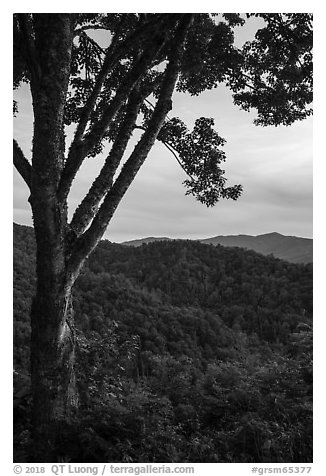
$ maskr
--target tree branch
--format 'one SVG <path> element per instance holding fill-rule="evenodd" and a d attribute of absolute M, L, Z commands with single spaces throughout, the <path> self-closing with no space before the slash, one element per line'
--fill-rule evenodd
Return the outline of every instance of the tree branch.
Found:
<path fill-rule="evenodd" d="M 194 179 L 192 175 L 190 175 L 180 160 L 176 152 L 172 146 L 168 143 L 164 141 L 161 141 L 165 146 L 173 155 L 177 161 L 180 166 L 188 176 L 190 178 L 193 180 Z"/>
<path fill-rule="evenodd" d="M 100 120 L 96 122 L 85 137 L 84 141 L 88 152 L 101 140 L 111 121 L 124 102 L 125 102 L 132 90 L 149 68 L 153 60 L 161 50 L 166 40 L 165 35 L 160 34 L 155 38 L 152 39 L 151 45 L 136 61 L 133 67 L 124 80 L 116 92 L 115 96 L 109 105 L 104 111 Z"/>
<path fill-rule="evenodd" d="M 28 160 L 26 158 L 23 152 L 19 146 L 16 140 L 14 138 L 13 143 L 13 162 L 15 167 L 26 183 L 29 188 L 30 190 L 31 188 L 31 181 L 32 167 Z"/>
<path fill-rule="evenodd" d="M 105 55 L 105 49 L 101 48 L 98 43 L 84 32 L 82 32 L 79 36 L 86 39 L 88 41 L 99 51 L 103 54 Z M 101 62 L 102 64 L 103 60 L 101 57 Z"/>
<path fill-rule="evenodd" d="M 177 161 L 180 166 L 189 177 L 190 178 L 193 180 L 193 178 L 188 172 L 180 160 L 178 156 L 177 152 L 172 145 L 165 141 L 159 138 L 157 139 L 170 151 Z M 156 107 L 147 99 L 145 99 L 145 103 L 146 102 L 150 105 L 153 110 Z M 135 126 L 135 128 L 143 130 L 145 130 L 145 128 L 141 126 Z M 168 121 L 172 120 L 170 119 L 167 113 L 166 117 L 168 120 Z"/>
<path fill-rule="evenodd" d="M 40 65 L 38 61 L 37 56 L 31 21 L 31 19 L 28 14 L 18 14 L 18 20 L 22 35 L 22 52 L 24 56 L 30 72 L 31 76 L 31 80 L 38 82 L 40 78 L 41 74 L 41 70 Z"/>
<path fill-rule="evenodd" d="M 169 62 L 166 69 L 158 100 L 145 132 L 135 147 L 132 153 L 124 165 L 118 177 L 107 194 L 99 210 L 95 216 L 90 226 L 76 241 L 68 264 L 70 272 L 74 273 L 80 266 L 83 261 L 95 247 L 103 235 L 116 209 L 146 158 L 154 143 L 168 113 L 172 107 L 172 103 L 171 99 L 179 73 L 179 66 L 184 44 L 188 29 L 193 20 L 193 14 L 184 14 L 181 18 L 173 43 L 173 48 L 171 48 Z"/>
<path fill-rule="evenodd" d="M 158 36 L 152 40 L 150 47 L 146 50 L 136 62 L 121 84 L 112 100 L 104 111 L 101 118 L 94 124 L 92 128 L 83 140 L 79 139 L 81 131 L 77 131 L 70 148 L 66 164 L 62 174 L 61 182 L 59 188 L 59 198 L 62 200 L 66 198 L 69 192 L 72 182 L 84 159 L 89 153 L 95 145 L 101 141 L 111 121 L 119 111 L 135 86 L 146 72 L 154 59 L 159 52 L 166 41 L 165 34 L 160 32 Z"/>
<path fill-rule="evenodd" d="M 116 138 L 113 144 L 110 152 L 100 173 L 92 185 L 88 193 L 78 207 L 75 212 L 71 222 L 71 228 L 78 237 L 86 229 L 98 210 L 99 203 L 111 187 L 113 182 L 113 178 L 122 158 L 134 129 L 134 127 L 144 95 L 140 95 L 138 91 L 134 90 L 131 94 L 129 102 L 126 110 L 125 117 L 121 124 Z"/>
<path fill-rule="evenodd" d="M 124 41 L 119 43 L 117 39 L 117 35 L 115 35 L 107 51 L 102 68 L 99 73 L 96 80 L 92 91 L 87 100 L 85 105 L 82 110 L 81 115 L 74 138 L 74 141 L 78 142 L 82 137 L 85 131 L 86 127 L 88 121 L 102 87 L 105 79 L 109 72 L 128 50 L 144 37 L 149 31 L 158 26 L 157 23 L 149 22 L 147 24 L 143 25 L 128 36 Z M 160 17 L 158 23 L 162 21 Z"/>
<path fill-rule="evenodd" d="M 177 152 L 172 145 L 165 141 L 159 138 L 158 139 L 172 154 L 177 161 L 180 166 L 188 176 L 190 178 L 193 180 L 194 179 L 192 175 L 191 176 L 180 160 Z M 146 130 L 144 127 L 140 126 L 135 126 L 135 129 Z"/>
<path fill-rule="evenodd" d="M 293 43 L 291 38 L 289 36 L 289 30 L 284 23 L 282 16 L 282 14 L 277 14 L 275 20 L 276 22 L 281 29 L 285 39 L 295 59 L 296 59 L 302 69 L 303 66 L 298 54 L 298 53 Z M 291 32 L 292 34 L 293 36 L 293 32 Z"/>
<path fill-rule="evenodd" d="M 76 28 L 74 31 L 74 39 L 77 35 L 78 36 L 84 32 L 88 31 L 89 30 L 108 30 L 108 28 L 104 25 L 95 25 L 89 24 L 91 25 L 86 25 L 82 27 Z"/>

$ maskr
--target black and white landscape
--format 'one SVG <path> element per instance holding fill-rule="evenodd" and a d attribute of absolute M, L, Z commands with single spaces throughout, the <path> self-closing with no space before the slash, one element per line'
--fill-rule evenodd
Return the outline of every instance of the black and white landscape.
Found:
<path fill-rule="evenodd" d="M 87 463 L 162 463 L 169 469 L 168 463 L 233 463 L 306 464 L 312 462 L 312 319 L 313 315 L 312 154 L 312 13 L 15 13 L 13 19 L 14 139 L 13 143 L 14 181 L 14 461 L 20 463 L 79 463 L 80 472 L 88 472 Z"/>

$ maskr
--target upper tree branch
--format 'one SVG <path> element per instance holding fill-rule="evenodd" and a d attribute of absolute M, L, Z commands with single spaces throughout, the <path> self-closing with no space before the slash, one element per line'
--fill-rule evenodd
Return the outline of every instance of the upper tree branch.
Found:
<path fill-rule="evenodd" d="M 160 91 L 159 97 L 151 118 L 148 123 L 148 127 L 135 147 L 132 153 L 123 167 L 118 177 L 107 194 L 99 210 L 93 220 L 89 228 L 77 239 L 69 261 L 70 272 L 75 272 L 84 258 L 92 251 L 101 238 L 116 209 L 146 158 L 154 143 L 168 113 L 172 107 L 172 103 L 171 99 L 179 73 L 179 65 L 187 32 L 193 18 L 193 14 L 184 14 L 177 29 L 171 50 L 169 60 Z"/>
<path fill-rule="evenodd" d="M 113 144 L 110 152 L 100 173 L 92 185 L 89 191 L 75 212 L 71 222 L 71 227 L 77 236 L 81 234 L 87 227 L 95 215 L 98 209 L 98 205 L 112 185 L 114 175 L 119 165 L 133 131 L 136 120 L 144 97 L 135 89 L 131 94 L 126 110 L 124 119 L 121 124 L 116 138 Z"/>
<path fill-rule="evenodd" d="M 89 30 L 108 30 L 108 28 L 104 25 L 95 25 L 89 24 L 91 25 L 84 25 L 83 27 L 79 27 L 74 30 L 74 37 L 78 36 L 84 32 L 85 32 Z"/>
<path fill-rule="evenodd" d="M 84 142 L 87 153 L 102 139 L 111 121 L 117 112 L 124 103 L 135 86 L 148 70 L 153 60 L 157 55 L 166 41 L 165 36 L 161 34 L 153 39 L 150 47 L 146 50 L 144 52 L 136 62 L 130 72 L 117 90 L 116 94 L 111 103 L 104 111 L 101 118 L 96 122 L 85 137 Z"/>
<path fill-rule="evenodd" d="M 65 167 L 63 171 L 59 191 L 59 199 L 65 199 L 69 192 L 72 182 L 84 159 L 88 155 L 95 145 L 102 140 L 105 133 L 111 122 L 124 104 L 133 89 L 147 71 L 153 60 L 159 52 L 166 41 L 165 34 L 160 32 L 152 41 L 148 49 L 144 51 L 140 58 L 136 60 L 134 65 L 125 78 L 117 90 L 115 95 L 104 111 L 101 117 L 93 126 L 83 140 L 77 140 L 76 137 L 71 145 Z"/>
<path fill-rule="evenodd" d="M 26 183 L 28 186 L 30 190 L 31 188 L 31 181 L 32 167 L 28 160 L 26 158 L 23 152 L 19 146 L 16 140 L 13 140 L 13 162 L 15 167 Z"/>
<path fill-rule="evenodd" d="M 118 39 L 118 34 L 115 34 L 106 54 L 102 67 L 96 79 L 93 89 L 86 102 L 81 113 L 81 116 L 76 131 L 74 139 L 76 142 L 81 139 L 85 131 L 87 123 L 93 110 L 95 104 L 104 82 L 109 72 L 116 64 L 129 50 L 132 47 L 151 31 L 158 24 L 151 22 L 146 23 L 126 37 L 126 39 L 119 44 Z M 159 18 L 159 22 L 162 22 L 161 18 Z"/>
<path fill-rule="evenodd" d="M 22 34 L 21 51 L 24 57 L 30 73 L 32 81 L 37 82 L 39 81 L 41 74 L 41 70 L 36 51 L 32 24 L 32 20 L 29 14 L 18 14 L 19 26 Z"/>
<path fill-rule="evenodd" d="M 291 38 L 289 34 L 292 34 L 294 37 L 294 33 L 284 24 L 284 21 L 281 13 L 277 15 L 275 15 L 275 21 L 278 26 L 279 26 L 290 49 L 292 53 L 294 58 L 296 59 L 302 69 L 303 66 L 301 61 L 296 47 L 294 41 L 293 43 L 293 38 Z"/>

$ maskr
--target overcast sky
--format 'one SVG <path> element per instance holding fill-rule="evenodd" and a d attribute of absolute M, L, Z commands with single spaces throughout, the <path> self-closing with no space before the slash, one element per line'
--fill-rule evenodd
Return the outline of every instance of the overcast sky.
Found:
<path fill-rule="evenodd" d="M 168 116 L 178 116 L 191 127 L 198 116 L 214 117 L 216 130 L 228 141 L 224 148 L 228 161 L 223 165 L 229 185 L 241 183 L 244 189 L 239 201 L 223 200 L 212 208 L 207 208 L 190 196 L 185 196 L 185 189 L 182 183 L 186 176 L 172 155 L 160 144 L 155 145 L 117 210 L 104 237 L 117 242 L 148 236 L 168 236 L 174 238 L 201 238 L 232 234 L 261 234 L 275 231 L 286 234 L 312 238 L 312 118 L 287 127 L 283 126 L 263 128 L 254 126 L 252 122 L 256 114 L 242 111 L 233 104 L 231 94 L 223 85 L 214 90 L 206 92 L 197 97 L 175 92 L 173 99 L 173 110 Z M 29 89 L 25 86 L 18 91 L 19 113 L 14 122 L 14 134 L 27 157 L 31 157 L 32 114 Z M 71 214 L 93 181 L 103 162 L 103 157 L 99 159 L 86 159 L 72 190 L 69 205 Z M 26 185 L 15 170 L 14 175 L 14 221 L 21 224 L 32 225 Z M 253 30 L 253 26 L 240 33 L 236 41 L 240 42 Z"/>

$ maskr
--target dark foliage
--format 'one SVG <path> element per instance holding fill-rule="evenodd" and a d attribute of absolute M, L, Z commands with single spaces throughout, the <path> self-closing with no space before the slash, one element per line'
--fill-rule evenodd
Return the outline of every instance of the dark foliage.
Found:
<path fill-rule="evenodd" d="M 65 461 L 86 462 L 312 462 L 312 266 L 292 264 L 253 252 L 185 241 L 159 242 L 132 248 L 103 241 L 90 257 L 76 285 L 74 300 L 78 332 L 78 372 L 80 407 L 74 422 L 61 429 L 56 448 L 57 456 Z M 15 407 L 15 460 L 23 461 L 27 459 L 29 440 L 29 309 L 34 287 L 33 271 L 35 246 L 31 229 L 15 225 L 14 229 Z"/>

